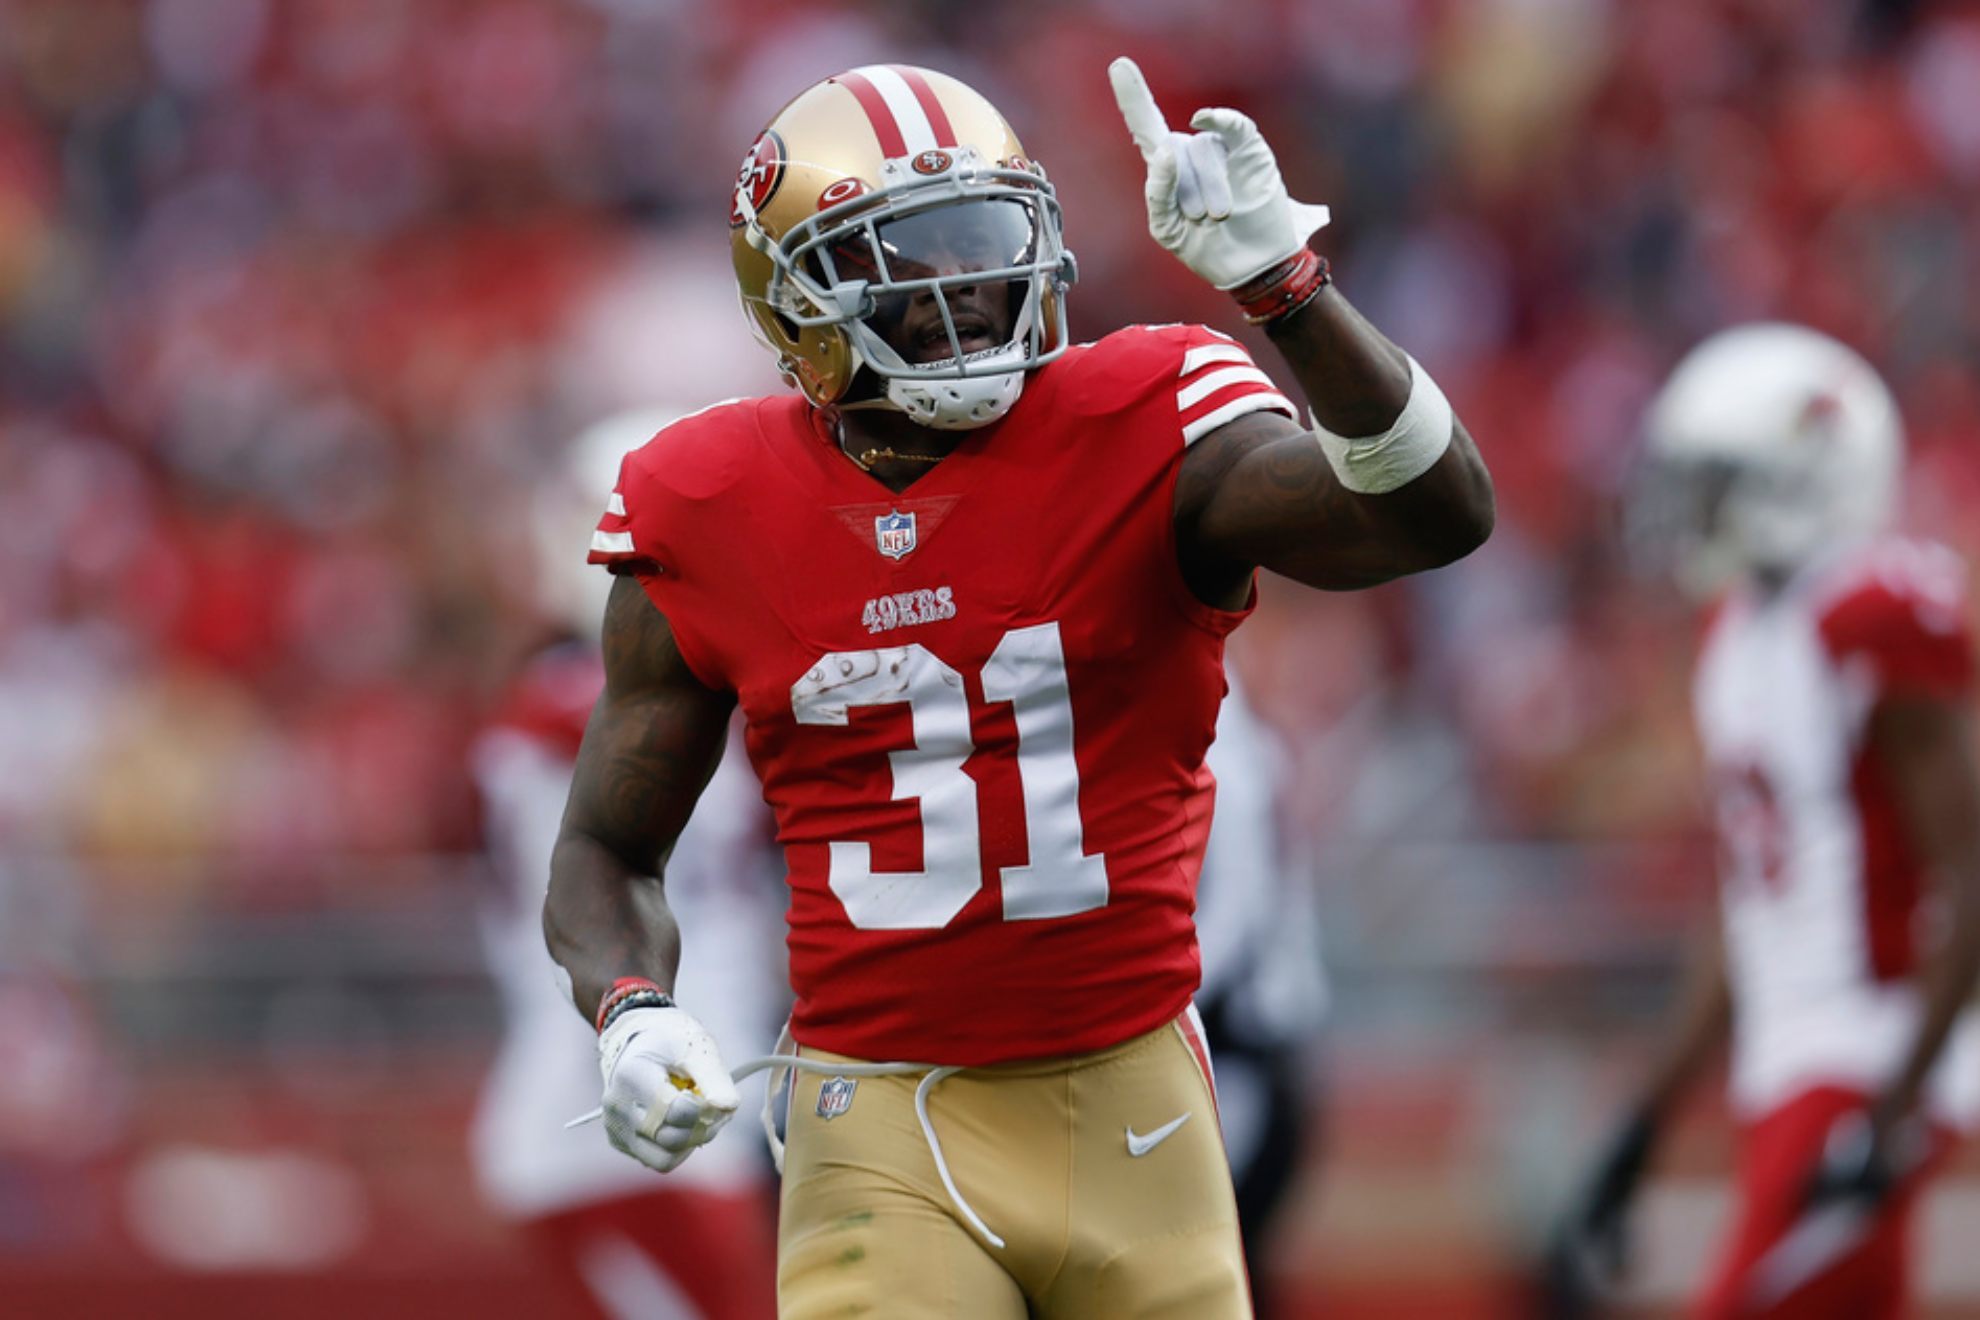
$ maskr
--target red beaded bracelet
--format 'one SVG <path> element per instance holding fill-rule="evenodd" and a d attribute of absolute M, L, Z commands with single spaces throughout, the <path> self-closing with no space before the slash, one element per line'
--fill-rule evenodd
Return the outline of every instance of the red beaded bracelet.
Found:
<path fill-rule="evenodd" d="M 1326 259 L 1304 247 L 1298 253 L 1230 291 L 1250 325 L 1268 325 L 1291 315 L 1305 306 L 1331 281 L 1331 269 Z"/>
<path fill-rule="evenodd" d="M 625 977 L 615 981 L 600 1001 L 594 1019 L 596 1029 L 602 1033 L 620 1007 L 636 996 L 645 1001 L 639 1006 L 672 1007 L 675 1001 L 654 981 L 637 977 Z"/>

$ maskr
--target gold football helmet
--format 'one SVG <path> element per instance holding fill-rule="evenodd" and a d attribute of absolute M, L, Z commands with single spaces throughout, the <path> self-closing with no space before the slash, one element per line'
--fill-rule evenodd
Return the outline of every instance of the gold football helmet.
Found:
<path fill-rule="evenodd" d="M 1015 404 L 1027 371 L 1053 359 L 1067 347 L 1065 291 L 1076 276 L 1053 189 L 994 106 L 962 82 L 933 71 L 891 64 L 858 68 L 812 86 L 786 106 L 753 145 L 738 176 L 731 215 L 733 260 L 746 312 L 787 379 L 818 406 L 842 402 L 863 367 L 885 382 L 879 398 L 846 404 L 895 408 L 932 428 L 967 429 L 993 422 Z"/>

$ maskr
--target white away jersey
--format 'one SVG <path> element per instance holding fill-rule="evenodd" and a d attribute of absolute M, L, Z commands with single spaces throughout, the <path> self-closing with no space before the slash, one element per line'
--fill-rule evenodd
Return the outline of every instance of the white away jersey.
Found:
<path fill-rule="evenodd" d="M 1879 763 L 1866 746 L 1869 716 L 1880 700 L 1909 693 L 1964 699 L 1973 680 L 1973 645 L 1964 618 L 1964 568 L 1950 551 L 1923 543 L 1885 538 L 1836 550 L 1769 598 L 1739 593 L 1725 603 L 1709 632 L 1699 662 L 1694 696 L 1721 840 L 1721 898 L 1735 1019 L 1732 1078 L 1734 1107 L 1755 1116 L 1815 1084 L 1875 1088 L 1898 1068 L 1912 1040 L 1922 1001 L 1915 973 L 1935 934 L 1921 867 Z M 1941 1116 L 1967 1125 L 1980 1111 L 1980 1025 L 1969 1014 L 1948 1044 L 1930 1088 L 1931 1105 Z"/>

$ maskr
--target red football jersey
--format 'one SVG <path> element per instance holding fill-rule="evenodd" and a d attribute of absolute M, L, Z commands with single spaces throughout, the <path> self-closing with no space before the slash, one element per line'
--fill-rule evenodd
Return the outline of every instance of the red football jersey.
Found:
<path fill-rule="evenodd" d="M 1017 405 L 897 495 L 842 455 L 815 410 L 797 396 L 724 403 L 683 420 L 628 457 L 591 558 L 634 574 L 670 621 L 683 656 L 705 684 L 739 694 L 749 754 L 777 819 L 792 891 L 788 916 L 794 1035 L 801 1044 L 861 1057 L 975 1065 L 1096 1050 L 1153 1028 L 1181 1013 L 1199 981 L 1191 911 L 1215 790 L 1203 763 L 1223 690 L 1223 639 L 1242 617 L 1197 602 L 1179 574 L 1173 530 L 1173 487 L 1188 443 L 1247 411 L 1295 411 L 1235 341 L 1196 326 L 1128 328 L 1033 372 Z"/>

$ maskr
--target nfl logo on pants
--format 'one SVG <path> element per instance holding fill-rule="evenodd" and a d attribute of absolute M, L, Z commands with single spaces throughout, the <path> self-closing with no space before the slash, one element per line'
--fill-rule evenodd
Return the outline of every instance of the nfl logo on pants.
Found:
<path fill-rule="evenodd" d="M 897 511 L 875 518 L 876 545 L 880 553 L 894 560 L 900 560 L 915 548 L 916 541 L 915 516 L 912 512 L 904 514 Z"/>
<path fill-rule="evenodd" d="M 816 1111 L 820 1118 L 830 1120 L 847 1112 L 851 1105 L 856 1085 L 855 1080 L 841 1076 L 830 1079 L 821 1085 Z"/>

